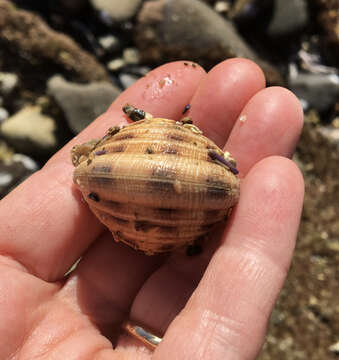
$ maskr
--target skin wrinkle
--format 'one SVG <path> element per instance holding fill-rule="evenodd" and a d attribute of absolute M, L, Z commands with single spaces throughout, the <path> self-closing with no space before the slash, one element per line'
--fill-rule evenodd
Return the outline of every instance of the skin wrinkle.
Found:
<path fill-rule="evenodd" d="M 91 333 L 93 329 L 90 321 L 85 315 L 81 320 L 82 321 L 72 325 L 74 326 L 68 327 L 63 326 L 59 329 L 57 329 L 57 340 L 54 333 L 52 343 L 47 340 L 42 344 L 47 348 L 38 354 L 36 354 L 34 358 L 39 359 L 50 359 L 53 354 L 62 345 L 67 341 L 73 337 L 79 336 L 80 332 L 89 330 Z M 50 308 L 62 308 L 61 303 L 66 304 L 61 301 L 60 304 L 57 304 L 58 300 L 54 298 L 45 306 L 46 310 L 45 313 L 41 318 L 31 335 L 32 341 L 34 344 L 37 337 L 40 343 L 41 337 L 41 326 L 43 330 L 44 325 L 45 326 L 44 322 L 49 322 L 51 321 L 49 312 Z M 101 335 L 102 340 L 105 339 L 105 343 L 109 344 L 108 340 Z M 70 312 L 73 313 L 75 308 L 69 307 Z M 57 313 L 55 321 L 60 315 Z M 25 346 L 23 346 L 22 351 L 25 352 Z M 39 350 L 41 350 L 41 344 L 39 344 Z M 24 342 L 26 346 L 28 340 Z"/>
<path fill-rule="evenodd" d="M 27 327 L 28 330 L 25 333 L 20 343 L 14 351 L 10 358 L 15 359 L 21 359 L 21 354 L 25 347 L 25 345 L 30 339 L 34 337 L 34 334 L 45 317 L 49 308 L 49 304 L 53 302 L 49 298 L 54 295 L 59 289 L 56 283 L 52 285 L 48 284 L 45 284 L 49 289 L 43 296 L 46 300 L 42 299 L 39 303 L 40 305 L 36 308 L 31 309 L 28 317 L 27 324 L 30 324 Z M 24 274 L 27 276 L 32 278 L 35 276 L 30 274 Z M 38 281 L 38 279 L 31 279 L 34 281 Z"/>
<path fill-rule="evenodd" d="M 271 278 L 277 279 L 284 279 L 286 275 L 285 269 L 283 269 L 268 256 L 260 251 L 248 252 L 246 246 L 238 247 L 232 246 L 220 249 L 214 256 L 213 261 L 216 267 L 215 272 L 222 272 L 223 268 L 223 264 L 228 264 L 232 266 L 232 269 L 236 269 L 236 273 L 232 280 L 232 284 L 227 284 L 225 288 L 226 293 L 230 291 L 229 289 L 238 289 L 238 278 L 246 280 L 246 284 L 251 284 L 254 289 L 259 286 L 263 289 L 262 294 L 259 302 L 252 302 L 253 298 L 246 298 L 246 304 L 250 304 L 258 311 L 269 314 L 271 307 L 271 300 L 268 300 L 268 303 L 263 302 L 264 299 L 271 299 L 276 290 L 275 287 L 271 288 L 272 283 Z M 204 276 L 208 278 L 202 280 L 206 283 L 216 283 L 208 277 L 213 277 L 216 275 L 211 271 L 207 271 Z M 213 299 L 214 294 L 213 289 L 210 289 L 206 299 L 199 299 L 199 301 L 209 303 L 209 299 Z M 232 312 L 242 313 L 242 306 L 240 308 Z"/>

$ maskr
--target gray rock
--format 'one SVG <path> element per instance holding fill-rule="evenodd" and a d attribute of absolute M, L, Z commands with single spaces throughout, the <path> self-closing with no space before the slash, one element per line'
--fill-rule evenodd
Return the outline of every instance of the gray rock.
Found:
<path fill-rule="evenodd" d="M 107 13 L 113 20 L 118 22 L 125 21 L 131 18 L 136 14 L 138 9 L 142 2 L 142 0 L 90 0 L 90 2 L 94 8 L 100 11 Z"/>
<path fill-rule="evenodd" d="M 290 89 L 302 100 L 306 101 L 309 107 L 312 107 L 318 110 L 322 111 L 327 109 L 335 103 L 337 98 L 339 95 L 339 78 L 338 74 L 323 74 L 303 73 L 299 73 L 293 65 L 290 65 L 289 79 L 288 80 Z"/>
<path fill-rule="evenodd" d="M 106 111 L 111 104 L 120 93 L 120 90 L 109 83 L 105 82 L 95 82 L 88 84 L 78 84 L 66 81 L 60 76 L 53 76 L 48 82 L 48 93 L 52 96 L 63 111 L 70 127 L 74 133 L 78 133 L 93 121 L 97 117 Z"/>
<path fill-rule="evenodd" d="M 52 118 L 41 113 L 41 108 L 38 106 L 27 106 L 9 118 L 0 125 L 0 133 L 4 139 L 18 151 L 28 154 L 37 154 L 46 155 L 51 153 L 57 148 L 58 142 L 55 134 L 56 124 Z"/>
<path fill-rule="evenodd" d="M 189 59 L 207 66 L 230 57 L 243 57 L 251 59 L 263 67 L 270 83 L 281 83 L 282 79 L 278 71 L 272 66 L 260 59 L 253 49 L 242 39 L 231 22 L 217 14 L 213 9 L 201 1 L 197 0 L 158 0 L 145 2 L 138 16 L 138 22 L 136 34 L 136 43 L 141 52 L 144 61 L 154 61 L 161 62 L 166 60 Z"/>
<path fill-rule="evenodd" d="M 0 73 L 0 94 L 4 96 L 8 96 L 11 95 L 17 86 L 18 84 L 18 77 L 16 74 L 10 73 Z"/>
<path fill-rule="evenodd" d="M 308 12 L 307 4 L 306 0 L 275 0 L 273 17 L 268 27 L 267 31 L 269 35 L 274 37 L 279 36 L 288 35 L 303 28 L 307 25 L 309 17 Z"/>

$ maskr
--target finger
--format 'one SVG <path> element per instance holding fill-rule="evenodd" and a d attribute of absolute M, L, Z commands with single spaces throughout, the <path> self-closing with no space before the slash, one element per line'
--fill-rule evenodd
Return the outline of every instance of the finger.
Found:
<path fill-rule="evenodd" d="M 270 87 L 259 92 L 254 96 L 250 100 L 241 112 L 240 116 L 232 131 L 225 147 L 237 160 L 240 176 L 244 176 L 255 163 L 266 157 L 273 155 L 279 155 L 291 157 L 293 153 L 301 132 L 303 124 L 303 111 L 300 102 L 296 96 L 287 89 L 279 87 Z"/>
<path fill-rule="evenodd" d="M 301 130 L 303 117 L 299 102 L 291 92 L 281 88 L 269 88 L 258 93 L 252 98 L 241 113 L 248 117 L 244 124 L 235 124 L 226 147 L 238 161 L 238 165 L 244 177 L 247 170 L 253 166 L 255 162 L 269 155 L 286 155 L 292 153 Z M 182 256 L 173 256 L 155 273 L 149 278 L 137 296 L 132 308 L 131 315 L 134 319 L 160 331 L 164 331 L 175 316 L 183 307 L 199 281 L 210 259 L 218 245 L 220 237 L 214 236 L 213 240 L 208 240 L 208 244 L 204 245 L 203 254 L 192 259 Z M 247 138 L 243 138 L 242 131 L 246 131 Z M 242 138 L 241 144 L 237 142 L 238 137 Z M 152 302 L 153 294 L 157 294 Z"/>
<path fill-rule="evenodd" d="M 177 359 L 196 358 L 198 354 L 207 359 L 254 359 L 262 345 L 268 319 L 286 276 L 292 256 L 299 223 L 303 199 L 303 179 L 297 167 L 288 159 L 277 157 L 271 157 L 254 166 L 242 183 L 242 195 L 225 234 L 223 242 L 214 255 L 201 281 L 185 308 L 172 323 L 163 341 L 154 354 L 154 359 Z"/>
<path fill-rule="evenodd" d="M 248 101 L 259 91 L 265 87 L 265 78 L 261 69 L 252 61 L 245 59 L 236 58 L 227 60 L 214 67 L 201 82 L 190 103 L 191 107 L 187 115 L 191 117 L 196 125 L 204 132 L 204 135 L 215 141 L 218 146 L 223 147 L 239 114 Z"/>
<path fill-rule="evenodd" d="M 107 112 L 91 125 L 72 142 L 62 149 L 49 163 L 46 167 L 28 179 L 0 202 L 0 252 L 14 258 L 26 267 L 29 271 L 46 280 L 53 280 L 61 277 L 97 236 L 102 231 L 102 227 L 90 212 L 87 206 L 82 203 L 79 193 L 72 188 L 72 174 L 73 168 L 69 160 L 69 149 L 75 142 L 81 142 L 104 134 L 108 127 L 126 120 L 120 109 L 121 105 L 128 99 L 135 104 L 156 113 L 168 112 L 169 116 L 174 117 L 181 113 L 183 104 L 189 101 L 205 72 L 199 67 L 187 67 L 181 61 L 160 67 L 128 89 L 110 108 Z M 165 78 L 171 78 L 164 85 L 160 80 Z"/>
<path fill-rule="evenodd" d="M 126 125 L 128 122 L 128 117 L 122 112 L 122 108 L 127 102 L 148 112 L 157 117 L 163 117 L 173 119 L 180 119 L 184 107 L 190 100 L 197 88 L 200 82 L 206 74 L 204 70 L 199 66 L 186 66 L 184 61 L 178 61 L 163 65 L 150 72 L 121 94 L 113 103 L 108 110 L 71 141 L 48 162 L 47 166 L 54 165 L 57 159 L 69 163 L 69 152 L 72 146 L 89 140 L 98 137 L 102 137 L 107 131 L 107 129 L 115 125 Z"/>

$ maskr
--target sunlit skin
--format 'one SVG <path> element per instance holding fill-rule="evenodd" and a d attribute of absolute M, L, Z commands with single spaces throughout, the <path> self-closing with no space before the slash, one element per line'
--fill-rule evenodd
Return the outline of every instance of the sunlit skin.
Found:
<path fill-rule="evenodd" d="M 33 175 L 0 202 L 0 359 L 100 360 L 189 359 L 195 360 L 255 359 L 262 346 L 269 316 L 285 279 L 293 253 L 303 200 L 304 184 L 299 170 L 291 160 L 303 124 L 303 114 L 298 99 L 286 89 L 278 87 L 265 88 L 264 75 L 257 65 L 245 59 L 232 59 L 220 63 L 208 73 L 198 66 L 185 65 L 181 62 L 169 63 L 154 70 L 123 93 L 105 113 L 49 160 L 43 169 Z M 128 118 L 120 109 L 128 102 L 158 117 L 180 119 L 187 103 L 191 107 L 186 113 L 203 132 L 236 159 L 241 181 L 241 198 L 226 226 L 212 233 L 201 254 L 188 257 L 184 253 L 149 257 L 116 243 L 91 212 L 72 183 L 73 166 L 69 154 L 72 146 L 104 135 L 109 127 L 125 124 Z M 129 317 L 148 326 L 164 338 L 153 354 L 136 340 L 120 331 L 121 323 Z M 81 255 L 82 260 L 70 276 L 63 276 Z"/>

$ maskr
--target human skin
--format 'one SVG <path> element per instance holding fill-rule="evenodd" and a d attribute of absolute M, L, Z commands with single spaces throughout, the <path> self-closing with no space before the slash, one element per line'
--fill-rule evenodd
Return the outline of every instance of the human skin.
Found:
<path fill-rule="evenodd" d="M 264 75 L 257 65 L 246 59 L 230 59 L 219 64 L 208 73 L 198 66 L 186 65 L 181 61 L 160 66 L 124 92 L 107 111 L 49 160 L 42 170 L 35 173 L 0 202 L 0 358 L 5 360 L 52 359 L 106 360 L 183 359 L 188 360 L 255 359 L 263 343 L 269 316 L 285 279 L 292 257 L 299 225 L 304 193 L 303 179 L 296 165 L 290 160 L 302 129 L 303 115 L 298 99 L 288 90 L 278 87 L 265 88 Z M 126 101 L 156 116 L 180 120 L 185 104 L 192 104 L 188 114 L 203 132 L 237 159 L 241 182 L 241 197 L 228 222 L 213 232 L 201 255 L 188 257 L 181 253 L 148 257 L 122 244 L 116 243 L 91 212 L 72 183 L 73 168 L 69 154 L 72 146 L 104 135 L 109 127 L 126 123 L 127 119 L 121 110 Z M 151 328 L 164 338 L 153 354 L 140 342 L 121 331 L 121 323 L 129 317 Z M 79 266 L 69 276 L 63 276 L 80 256 Z"/>

